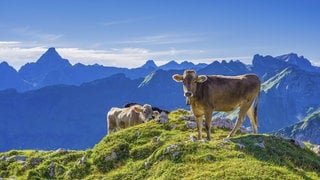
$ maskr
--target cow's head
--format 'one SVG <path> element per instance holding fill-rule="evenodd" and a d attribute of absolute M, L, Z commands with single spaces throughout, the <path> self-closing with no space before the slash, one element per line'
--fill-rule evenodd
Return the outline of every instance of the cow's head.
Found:
<path fill-rule="evenodd" d="M 206 81 L 207 80 L 207 76 L 203 75 L 196 75 L 196 72 L 193 70 L 185 70 L 183 75 L 176 74 L 172 76 L 173 80 L 174 80 L 177 82 L 182 82 L 183 84 L 184 96 L 187 97 L 187 104 L 190 102 L 189 99 L 191 97 L 196 93 L 197 85 L 198 83 L 202 83 Z"/>
<path fill-rule="evenodd" d="M 134 106 L 134 110 L 139 113 L 140 113 L 140 116 L 145 122 L 151 120 L 152 118 L 153 113 L 152 106 L 148 104 L 144 104 L 143 106 Z"/>

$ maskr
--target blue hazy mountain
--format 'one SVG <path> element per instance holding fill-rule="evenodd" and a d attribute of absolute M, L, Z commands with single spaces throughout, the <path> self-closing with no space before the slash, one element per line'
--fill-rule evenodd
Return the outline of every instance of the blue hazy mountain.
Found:
<path fill-rule="evenodd" d="M 280 60 L 286 62 L 291 65 L 294 65 L 303 70 L 310 72 L 320 72 L 320 68 L 312 65 L 310 61 L 302 56 L 298 57 L 298 55 L 294 53 L 284 55 L 275 57 L 275 58 Z"/>
<path fill-rule="evenodd" d="M 26 80 L 33 85 L 33 87 L 39 86 L 41 87 L 43 82 L 46 77 L 47 74 L 54 71 L 60 71 L 64 69 L 72 66 L 69 62 L 68 60 L 64 59 L 59 55 L 55 49 L 56 48 L 49 48 L 36 62 L 28 63 L 21 67 L 19 71 L 20 76 L 24 79 Z"/>
<path fill-rule="evenodd" d="M 193 63 L 185 61 L 180 64 L 177 63 L 177 66 L 171 66 L 172 62 L 159 67 L 155 64 L 153 60 L 148 60 L 145 64 L 140 67 L 128 69 L 128 68 L 111 67 L 103 66 L 98 64 L 90 65 L 86 65 L 79 63 L 72 65 L 70 63 L 67 59 L 62 58 L 58 53 L 54 47 L 50 48 L 35 62 L 28 63 L 22 66 L 18 72 L 17 72 L 5 62 L 2 66 L 8 66 L 3 68 L 2 72 L 0 72 L 0 76 L 5 77 L 5 81 L 0 82 L 0 90 L 11 88 L 16 89 L 21 92 L 38 89 L 45 86 L 62 84 L 69 85 L 80 85 L 83 83 L 111 76 L 118 73 L 122 73 L 131 79 L 135 79 L 144 77 L 158 69 L 172 70 L 175 69 L 198 69 L 206 66 L 206 64 L 200 64 L 194 65 Z M 13 71 L 10 73 L 6 72 L 8 71 Z"/>
<path fill-rule="evenodd" d="M 133 80 L 126 78 L 124 74 L 118 74 L 107 78 L 83 84 L 79 86 L 65 85 L 58 85 L 45 87 L 37 90 L 20 93 L 12 89 L 0 91 L 0 115 L 1 125 L 0 129 L 1 133 L 1 143 L 0 150 L 19 149 L 55 149 L 61 147 L 73 149 L 84 149 L 88 147 L 92 147 L 97 142 L 106 134 L 106 114 L 111 106 L 121 106 L 127 102 L 131 96 L 130 90 L 134 90 L 141 80 Z"/>
<path fill-rule="evenodd" d="M 259 112 L 261 125 L 261 129 L 265 131 L 274 131 L 281 128 L 291 125 L 301 120 L 309 114 L 316 110 L 320 108 L 320 102 L 319 104 L 320 94 L 319 90 L 320 86 L 320 73 L 312 72 L 308 72 L 300 69 L 295 66 L 293 67 L 288 67 L 282 70 L 282 71 L 266 81 L 262 84 L 261 101 L 259 108 L 260 108 Z"/>
<path fill-rule="evenodd" d="M 7 89 L 7 88 L 20 89 L 27 89 L 31 86 L 23 80 L 20 76 L 18 72 L 6 62 L 2 62 L 1 64 L 0 62 L 0 90 Z"/>
<path fill-rule="evenodd" d="M 258 54 L 254 56 L 252 63 L 252 71 L 258 74 L 263 81 L 264 81 L 270 78 L 276 74 L 281 72 L 284 69 L 290 66 L 291 67 L 296 67 L 303 70 L 307 72 L 315 72 L 320 73 L 320 68 L 316 66 L 312 66 L 312 65 L 309 60 L 308 60 L 302 56 L 298 57 L 298 55 L 293 53 L 289 53 L 291 54 L 282 55 L 282 56 L 273 57 L 269 55 L 265 56 L 262 56 Z"/>
<path fill-rule="evenodd" d="M 191 69 L 198 70 L 203 68 L 207 66 L 207 64 L 203 63 L 195 64 L 191 62 L 185 61 L 181 62 L 180 64 L 173 60 L 159 67 L 160 69 L 167 70 L 178 70 Z"/>
<path fill-rule="evenodd" d="M 318 110 L 303 119 L 303 120 L 296 123 L 287 127 L 281 129 L 275 132 L 274 133 L 274 134 L 283 136 L 300 140 L 300 141 L 304 141 L 309 142 L 313 144 L 320 144 L 320 135 L 319 137 L 320 131 L 320 110 Z"/>
<path fill-rule="evenodd" d="M 232 60 L 228 62 L 224 60 L 221 62 L 215 61 L 212 63 L 203 68 L 198 71 L 198 74 L 206 74 L 225 75 L 239 75 L 247 73 L 251 72 L 250 71 L 249 67 L 241 62 L 239 60 L 235 61 Z"/>

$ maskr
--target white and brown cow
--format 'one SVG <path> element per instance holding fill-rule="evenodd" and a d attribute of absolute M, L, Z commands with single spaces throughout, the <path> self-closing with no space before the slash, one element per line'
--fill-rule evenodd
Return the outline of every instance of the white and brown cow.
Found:
<path fill-rule="evenodd" d="M 124 129 L 134 125 L 140 124 L 148 121 L 153 118 L 152 117 L 153 113 L 151 105 L 147 104 L 142 105 L 144 106 L 139 105 L 135 105 L 125 108 L 117 108 L 115 107 L 111 108 L 107 115 L 108 133 L 109 134 L 113 132 L 115 132 L 115 130 Z"/>
<path fill-rule="evenodd" d="M 253 74 L 248 74 L 237 76 L 204 75 L 197 75 L 194 70 L 185 70 L 183 75 L 176 74 L 171 77 L 176 81 L 183 83 L 184 94 L 187 99 L 187 103 L 191 105 L 191 109 L 197 121 L 198 129 L 198 138 L 202 140 L 202 117 L 205 116 L 205 123 L 207 134 L 207 139 L 211 140 L 211 134 L 210 136 L 212 115 L 213 111 L 219 111 L 230 112 L 239 107 L 240 109 L 236 124 L 228 136 L 229 137 L 233 136 L 242 124 L 247 113 L 249 117 L 254 133 L 258 133 L 257 126 L 258 126 L 257 111 L 258 103 L 260 95 L 260 89 L 261 83 L 258 77 Z"/>

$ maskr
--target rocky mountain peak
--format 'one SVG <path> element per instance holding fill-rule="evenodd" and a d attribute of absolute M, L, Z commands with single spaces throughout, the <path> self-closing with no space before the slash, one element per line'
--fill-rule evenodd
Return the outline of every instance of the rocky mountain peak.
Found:
<path fill-rule="evenodd" d="M 153 60 L 149 60 L 140 68 L 152 68 L 156 69 L 157 67 L 157 66 Z"/>

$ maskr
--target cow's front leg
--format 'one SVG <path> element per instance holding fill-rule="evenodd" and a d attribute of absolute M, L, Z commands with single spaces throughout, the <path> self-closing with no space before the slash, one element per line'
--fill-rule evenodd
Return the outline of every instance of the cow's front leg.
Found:
<path fill-rule="evenodd" d="M 210 142 L 211 138 L 211 132 L 212 118 L 212 112 L 207 112 L 205 115 L 205 124 L 207 136 L 207 140 L 209 140 Z"/>
<path fill-rule="evenodd" d="M 202 140 L 202 129 L 203 123 L 202 116 L 197 116 L 195 117 L 196 119 L 198 130 L 198 140 Z"/>

